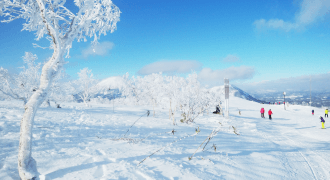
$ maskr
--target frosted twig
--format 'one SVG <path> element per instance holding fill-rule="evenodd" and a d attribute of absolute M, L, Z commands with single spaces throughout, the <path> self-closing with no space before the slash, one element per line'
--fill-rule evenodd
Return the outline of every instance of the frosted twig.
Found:
<path fill-rule="evenodd" d="M 210 137 L 213 133 L 214 131 L 211 132 L 211 133 L 203 142 L 197 149 L 193 155 L 190 157 L 187 158 L 190 160 L 191 160 L 194 155 L 195 153 L 196 155 L 196 153 L 198 150 L 204 143 L 207 139 L 210 139 Z"/>
<path fill-rule="evenodd" d="M 241 135 L 236 132 L 236 129 L 233 125 L 232 127 L 234 131 L 233 132 L 237 135 Z"/>
<path fill-rule="evenodd" d="M 44 47 L 37 45 L 39 44 L 33 43 L 32 44 L 34 48 L 36 48 L 49 49 L 51 48 L 48 47 Z"/>
<path fill-rule="evenodd" d="M 149 109 L 148 111 L 137 119 L 129 128 L 123 137 L 125 137 L 128 132 L 133 125 L 146 114 L 147 114 L 147 118 L 148 117 L 150 113 Z"/>
<path fill-rule="evenodd" d="M 159 149 L 144 159 L 140 162 L 137 166 L 144 162 L 145 160 L 161 150 L 164 149 L 169 146 L 176 142 L 191 136 L 195 136 L 199 133 L 197 132 L 191 135 L 188 135 L 181 138 L 172 142 L 169 144 Z"/>
<path fill-rule="evenodd" d="M 141 141 L 145 141 L 144 140 L 150 137 L 157 136 L 159 135 L 172 133 L 174 135 L 175 132 L 178 132 L 173 129 L 172 131 L 160 133 L 155 135 L 150 135 L 141 140 Z"/>

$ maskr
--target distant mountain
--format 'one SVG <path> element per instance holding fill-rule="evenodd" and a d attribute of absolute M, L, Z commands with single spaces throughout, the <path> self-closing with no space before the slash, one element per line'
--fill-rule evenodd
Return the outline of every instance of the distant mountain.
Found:
<path fill-rule="evenodd" d="M 257 102 L 260 103 L 268 103 L 268 102 L 261 100 L 258 99 L 252 96 L 248 93 L 237 87 L 233 85 L 229 85 L 229 94 L 233 96 L 237 97 L 251 101 Z M 217 86 L 210 89 L 211 92 L 219 92 L 223 94 L 225 93 L 224 90 L 224 86 Z"/>
<path fill-rule="evenodd" d="M 93 91 L 101 91 L 111 89 L 109 90 L 114 89 L 121 89 L 124 85 L 124 79 L 120 76 L 113 76 L 115 77 L 110 77 L 103 80 L 96 85 L 94 89 L 96 89 Z"/>
<path fill-rule="evenodd" d="M 115 77 L 110 77 L 103 80 L 94 86 L 91 90 L 92 97 L 90 98 L 97 98 L 99 97 L 104 99 L 105 98 L 110 100 L 119 97 L 121 97 L 121 93 L 120 91 L 122 88 L 124 84 L 124 81 L 122 77 L 118 76 L 113 76 Z M 75 95 L 74 96 L 76 101 L 78 102 L 82 102 L 82 100 L 79 95 L 79 94 L 83 93 L 81 92 Z"/>
<path fill-rule="evenodd" d="M 239 97 L 243 99 L 260 103 L 270 103 L 256 98 L 252 96 L 246 92 L 239 88 L 233 85 L 231 85 L 232 89 L 235 90 L 234 95 L 235 97 Z"/>
<path fill-rule="evenodd" d="M 310 91 L 286 91 L 285 101 L 291 103 L 289 104 L 307 105 L 305 106 L 310 105 L 310 98 L 312 102 L 312 104 L 311 105 L 315 107 L 330 107 L 330 92 L 318 92 L 312 91 L 310 94 Z M 259 92 L 251 95 L 258 99 L 268 102 L 283 102 L 284 100 L 284 96 L 282 91 L 274 91 L 270 92 L 265 91 L 267 92 Z"/>

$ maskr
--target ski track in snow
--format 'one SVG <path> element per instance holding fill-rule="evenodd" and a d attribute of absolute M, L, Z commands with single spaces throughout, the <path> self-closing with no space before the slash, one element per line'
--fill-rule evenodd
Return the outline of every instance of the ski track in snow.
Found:
<path fill-rule="evenodd" d="M 330 179 L 330 171 L 328 171 L 326 167 L 330 167 L 330 163 L 322 158 L 321 156 L 315 153 L 315 152 L 305 148 L 304 153 L 300 150 L 297 150 L 299 155 L 302 157 L 307 164 L 309 169 L 310 169 L 313 179 L 317 179 L 315 180 L 322 179 Z M 280 144 L 278 143 L 282 142 L 286 143 L 288 146 L 292 146 L 298 148 L 302 148 L 302 145 L 297 145 L 302 143 L 298 143 L 290 138 L 287 137 L 282 134 L 277 134 L 276 136 L 272 135 L 275 131 L 276 130 L 272 130 L 273 133 L 265 135 L 265 133 L 259 133 L 258 131 L 258 134 L 269 141 L 274 143 L 275 144 Z M 313 153 L 315 155 L 313 156 L 314 162 L 317 157 L 317 161 L 316 162 L 323 161 L 327 166 L 321 166 L 322 172 L 316 173 L 313 167 L 318 167 L 317 165 L 313 165 L 313 163 L 303 154 L 309 154 Z M 294 129 L 292 129 L 285 133 L 289 133 L 295 131 L 296 133 L 294 134 L 300 134 Z M 271 125 L 269 124 L 265 125 L 262 127 L 267 127 L 267 129 L 272 129 Z M 284 140 L 286 139 L 293 143 L 291 144 L 289 143 Z M 322 177 L 318 178 L 318 175 Z M 266 119 L 265 119 L 266 121 L 268 120 Z"/>
<path fill-rule="evenodd" d="M 69 103 L 64 104 L 62 109 L 40 107 L 36 115 L 33 133 L 33 157 L 36 159 L 41 180 L 78 179 L 84 180 L 95 179 L 105 180 L 110 179 L 317 179 L 330 179 L 330 143 L 329 129 L 322 130 L 317 116 L 311 116 L 309 107 L 291 105 L 285 112 L 283 106 L 269 105 L 264 105 L 234 97 L 230 97 L 230 119 L 226 120 L 223 116 L 211 114 L 198 117 L 193 124 L 183 124 L 179 122 L 179 113 L 176 113 L 177 126 L 172 126 L 172 120 L 168 120 L 168 109 L 156 108 L 156 116 L 143 117 L 132 127 L 123 139 L 123 135 L 132 124 L 151 107 L 119 106 L 112 113 L 112 105 L 93 104 L 89 109 L 82 104 Z M 0 180 L 19 179 L 17 169 L 17 158 L 20 123 L 23 112 L 22 102 L 17 101 L 0 101 Z M 203 152 L 203 144 L 192 159 L 188 160 L 213 129 L 218 127 L 222 129 L 209 143 Z M 260 118 L 260 107 L 271 108 L 274 113 L 272 121 Z M 160 148 L 161 150 L 148 158 L 139 165 L 137 164 Z M 201 132 L 195 136 L 187 136 L 194 133 L 198 126 Z M 240 136 L 235 135 L 231 126 L 236 128 Z M 217 146 L 217 151 L 212 150 L 213 145 Z M 319 113 L 323 109 L 313 108 Z M 169 133 L 175 128 L 175 134 Z M 239 116 L 237 109 L 242 110 Z"/>
<path fill-rule="evenodd" d="M 283 142 L 283 139 L 287 139 L 294 143 L 295 147 L 296 145 L 295 141 L 291 140 L 292 139 L 285 137 L 287 136 L 280 135 L 279 137 L 278 134 L 275 138 L 275 136 L 267 135 L 265 135 L 261 133 L 259 134 L 269 141 L 275 143 L 273 144 L 278 144 L 279 142 Z M 298 154 L 303 157 L 303 158 L 308 165 L 309 168 L 313 176 L 313 179 L 317 179 L 317 178 L 313 169 L 306 157 L 304 156 L 302 152 L 298 150 L 299 153 Z M 288 143 L 284 141 L 288 146 L 293 146 Z M 269 127 L 271 126 L 267 125 L 268 128 L 271 128 Z M 281 157 L 280 159 L 284 158 L 285 157 Z M 272 140 L 275 139 L 276 141 Z M 286 163 L 288 162 L 287 160 Z"/>

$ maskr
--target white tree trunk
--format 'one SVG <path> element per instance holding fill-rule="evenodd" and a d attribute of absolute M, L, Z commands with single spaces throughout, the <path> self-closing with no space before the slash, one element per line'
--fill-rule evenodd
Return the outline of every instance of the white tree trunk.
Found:
<path fill-rule="evenodd" d="M 47 96 L 49 89 L 53 79 L 59 70 L 59 66 L 63 57 L 64 52 L 60 52 L 59 46 L 55 46 L 54 53 L 52 57 L 43 67 L 40 81 L 40 86 L 38 90 L 32 95 L 28 101 L 25 106 L 25 111 L 23 117 L 21 121 L 20 138 L 19 147 L 18 162 L 18 166 L 19 174 L 22 180 L 29 180 L 38 177 L 38 173 L 36 165 L 36 161 L 32 158 L 31 154 L 32 146 L 32 129 L 34 121 L 34 117 L 38 108 L 43 102 Z"/>

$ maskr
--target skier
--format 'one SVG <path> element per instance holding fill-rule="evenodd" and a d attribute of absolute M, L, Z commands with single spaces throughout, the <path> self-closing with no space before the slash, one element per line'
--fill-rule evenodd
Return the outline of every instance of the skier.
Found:
<path fill-rule="evenodd" d="M 324 125 L 325 121 L 320 115 L 320 117 L 322 125 L 322 129 L 325 129 Z"/>
<path fill-rule="evenodd" d="M 271 110 L 271 108 L 268 112 L 269 117 L 270 121 L 272 119 L 271 115 L 273 114 Z"/>
<path fill-rule="evenodd" d="M 328 117 L 328 109 L 326 109 L 325 112 L 325 117 Z"/>
<path fill-rule="evenodd" d="M 261 118 L 266 118 L 264 116 L 264 112 L 265 112 L 264 108 L 262 107 L 260 111 L 261 115 Z"/>
<path fill-rule="evenodd" d="M 312 110 L 312 115 L 314 115 L 314 110 Z"/>
<path fill-rule="evenodd" d="M 279 104 L 280 106 L 280 101 Z"/>

